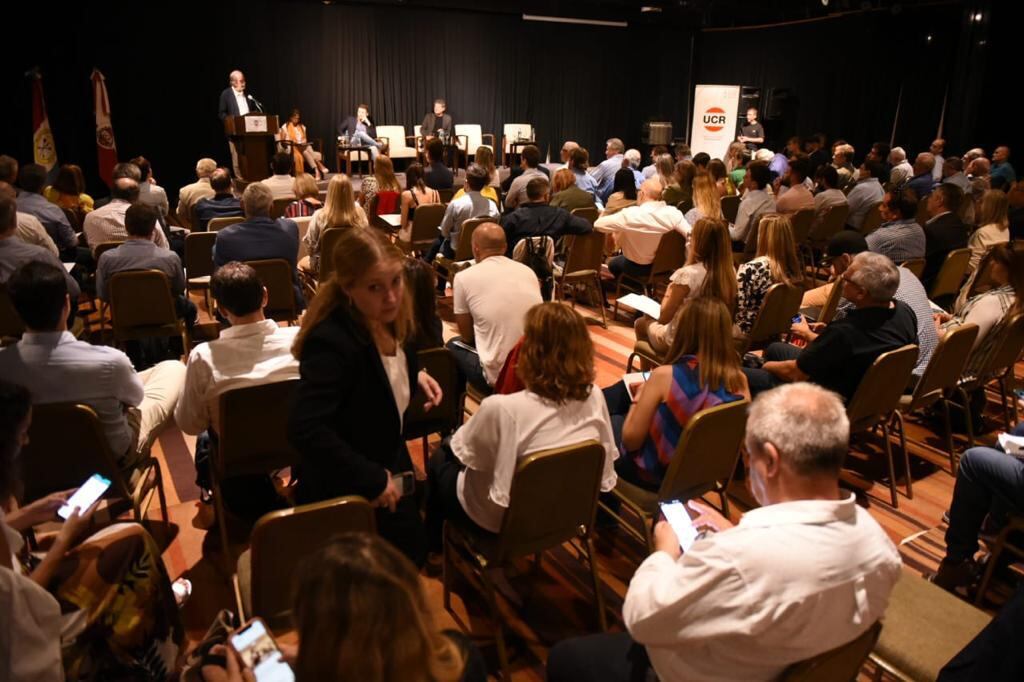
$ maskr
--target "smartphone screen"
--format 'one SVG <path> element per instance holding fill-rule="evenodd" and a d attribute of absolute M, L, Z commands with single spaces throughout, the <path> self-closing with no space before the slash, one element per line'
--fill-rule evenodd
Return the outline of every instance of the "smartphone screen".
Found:
<path fill-rule="evenodd" d="M 624 381 L 629 395 L 632 402 L 636 402 L 639 391 L 643 384 L 649 380 L 651 373 L 650 371 L 643 371 L 629 374 L 624 377 Z"/>
<path fill-rule="evenodd" d="M 75 492 L 57 512 L 59 517 L 66 520 L 75 508 L 82 510 L 88 509 L 93 504 L 104 494 L 111 484 L 110 480 L 98 474 L 94 474 Z"/>
<path fill-rule="evenodd" d="M 802 315 L 800 314 L 796 314 L 792 319 L 792 323 L 797 324 L 795 323 L 800 323 L 802 319 Z"/>
<path fill-rule="evenodd" d="M 238 652 L 243 664 L 251 670 L 258 682 L 294 682 L 294 673 L 288 664 L 284 661 L 281 653 L 272 637 L 261 620 L 255 618 L 230 637 L 231 646 Z"/>
<path fill-rule="evenodd" d="M 687 552 L 699 535 L 698 529 L 694 525 L 684 503 L 680 501 L 659 503 L 662 513 L 678 537 L 683 552 Z"/>

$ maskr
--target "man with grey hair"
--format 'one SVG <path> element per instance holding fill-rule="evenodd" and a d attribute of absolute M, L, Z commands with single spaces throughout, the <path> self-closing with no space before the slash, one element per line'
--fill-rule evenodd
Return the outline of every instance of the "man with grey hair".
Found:
<path fill-rule="evenodd" d="M 195 170 L 197 181 L 183 187 L 179 191 L 179 200 L 176 209 L 176 214 L 180 225 L 188 229 L 192 229 L 194 224 L 193 209 L 200 200 L 214 197 L 216 193 L 211 185 L 210 177 L 217 168 L 216 162 L 210 158 L 202 158 L 197 162 Z"/>
<path fill-rule="evenodd" d="M 909 179 L 913 174 L 913 168 L 907 159 L 907 155 L 905 151 L 902 147 L 894 147 L 891 151 L 888 158 L 891 168 L 889 178 L 890 183 L 897 186 L 901 185 Z"/>
<path fill-rule="evenodd" d="M 580 145 L 576 142 L 571 140 L 566 140 L 561 147 L 560 152 L 561 165 L 559 169 L 569 167 L 569 161 L 573 150 L 578 149 Z"/>
<path fill-rule="evenodd" d="M 705 504 L 691 500 L 695 526 L 717 531 L 697 540 L 684 553 L 672 525 L 661 520 L 654 529 L 654 552 L 641 564 L 631 580 L 622 610 L 627 632 L 571 639 L 554 646 L 548 659 L 547 678 L 550 682 L 625 681 L 645 678 L 651 667 L 662 680 L 720 679 L 775 680 L 790 665 L 854 641 L 883 616 L 902 567 L 898 551 L 872 516 L 856 504 L 854 494 L 840 492 L 838 475 L 848 449 L 849 423 L 839 396 L 809 383 L 794 383 L 762 394 L 752 404 L 745 430 L 747 485 L 760 506 L 744 514 L 736 525 Z"/>
<path fill-rule="evenodd" d="M 596 166 L 590 168 L 588 172 L 597 187 L 596 196 L 605 204 L 612 191 L 614 176 L 617 171 L 622 168 L 625 146 L 620 138 L 610 138 L 606 143 L 606 159 Z"/>
<path fill-rule="evenodd" d="M 284 259 L 291 267 L 297 308 L 301 310 L 305 305 L 297 272 L 298 228 L 294 221 L 286 218 L 272 219 L 270 215 L 273 205 L 273 195 L 267 186 L 258 182 L 249 184 L 244 190 L 241 201 L 245 221 L 231 225 L 219 231 L 214 245 L 213 260 L 216 268 L 233 261 L 241 262 L 272 259 Z"/>
<path fill-rule="evenodd" d="M 257 108 L 256 104 L 252 97 L 245 92 L 246 83 L 244 74 L 239 70 L 233 70 L 229 75 L 229 86 L 221 92 L 219 106 L 219 117 L 222 123 L 229 117 L 246 115 Z M 238 161 L 237 151 L 233 140 L 229 138 L 229 145 L 232 158 L 233 169 L 236 177 L 241 177 Z"/>
<path fill-rule="evenodd" d="M 854 307 L 845 316 L 827 325 L 812 325 L 816 337 L 803 349 L 787 343 L 773 343 L 764 351 L 762 368 L 744 368 L 753 396 L 786 382 L 810 381 L 836 392 L 849 402 L 867 370 L 880 354 L 907 345 L 918 345 L 918 321 L 912 307 L 894 298 L 900 283 L 900 271 L 887 257 L 871 252 L 858 253 L 841 276 L 843 297 Z"/>
<path fill-rule="evenodd" d="M 856 183 L 857 177 L 857 171 L 852 162 L 856 151 L 852 145 L 844 143 L 836 146 L 833 155 L 833 161 L 832 165 L 836 168 L 839 180 L 837 188 L 846 192 Z"/>
<path fill-rule="evenodd" d="M 936 165 L 936 160 L 934 155 L 929 152 L 922 152 L 916 157 L 913 168 L 913 176 L 907 181 L 906 186 L 915 192 L 919 200 L 925 199 L 931 192 L 936 181 L 933 178 L 933 171 Z"/>
<path fill-rule="evenodd" d="M 642 160 L 642 156 L 639 150 L 635 149 L 630 149 L 625 152 L 624 156 L 625 162 L 623 167 L 628 167 L 633 173 L 636 186 L 638 189 L 646 178 L 642 173 L 640 169 L 640 165 Z"/>

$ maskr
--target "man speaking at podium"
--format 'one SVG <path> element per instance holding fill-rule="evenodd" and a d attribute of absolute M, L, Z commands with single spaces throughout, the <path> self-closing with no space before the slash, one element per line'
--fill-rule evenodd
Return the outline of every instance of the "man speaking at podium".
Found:
<path fill-rule="evenodd" d="M 260 104 L 250 95 L 245 94 L 245 76 L 240 70 L 234 70 L 229 75 L 229 87 L 222 91 L 220 98 L 219 111 L 219 117 L 222 122 L 230 116 L 243 116 L 254 110 L 262 110 Z M 234 174 L 237 179 L 241 177 L 237 153 L 234 142 L 229 137 L 229 145 L 231 153 Z"/>

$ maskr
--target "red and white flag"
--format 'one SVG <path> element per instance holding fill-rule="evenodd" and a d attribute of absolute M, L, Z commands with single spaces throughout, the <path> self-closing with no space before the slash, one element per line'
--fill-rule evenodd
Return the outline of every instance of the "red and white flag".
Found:
<path fill-rule="evenodd" d="M 32 79 L 33 146 L 34 162 L 46 168 L 48 176 L 52 176 L 57 164 L 57 157 L 55 145 L 48 119 L 43 93 L 41 75 L 37 69 L 27 73 Z"/>
<path fill-rule="evenodd" d="M 94 69 L 91 76 L 93 87 L 95 116 L 96 122 L 96 137 L 99 175 L 108 186 L 112 186 L 113 178 L 113 169 L 117 162 L 116 146 L 111 124 L 110 109 L 109 101 L 104 77 L 98 69 Z"/>

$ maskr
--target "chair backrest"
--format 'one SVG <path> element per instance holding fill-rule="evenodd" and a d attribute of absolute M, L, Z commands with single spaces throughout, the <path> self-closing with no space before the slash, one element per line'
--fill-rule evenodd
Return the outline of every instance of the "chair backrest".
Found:
<path fill-rule="evenodd" d="M 24 323 L 15 309 L 6 285 L 6 283 L 0 283 L 0 340 L 8 338 L 20 338 L 24 331 Z"/>
<path fill-rule="evenodd" d="M 24 447 L 19 459 L 20 472 L 24 487 L 22 501 L 32 502 L 51 493 L 77 487 L 96 472 L 112 481 L 112 493 L 120 496 L 128 496 L 128 490 L 117 463 L 117 457 L 112 453 L 101 422 L 92 408 L 86 405 L 70 403 L 35 404 L 29 434 L 29 443 Z"/>
<path fill-rule="evenodd" d="M 321 284 L 328 280 L 333 273 L 334 263 L 333 253 L 344 232 L 352 228 L 344 227 L 331 227 L 324 231 L 321 236 L 318 281 Z"/>
<path fill-rule="evenodd" d="M 397 191 L 379 191 L 374 197 L 369 215 L 372 218 L 382 215 L 399 213 L 400 199 L 401 193 Z"/>
<path fill-rule="evenodd" d="M 76 211 L 66 207 L 61 207 L 61 209 L 73 230 L 79 234 L 82 230 L 81 219 L 80 214 Z"/>
<path fill-rule="evenodd" d="M 815 244 L 822 244 L 827 243 L 829 239 L 843 229 L 849 214 L 849 206 L 845 204 L 830 206 L 820 220 L 813 224 L 808 237 L 811 242 Z"/>
<path fill-rule="evenodd" d="M 724 218 L 731 223 L 735 223 L 738 212 L 740 197 L 737 195 L 726 196 L 721 198 L 721 206 Z"/>
<path fill-rule="evenodd" d="M 880 227 L 882 222 L 882 218 L 880 212 L 881 201 L 872 205 L 866 213 L 861 226 L 861 234 L 865 236 L 871 233 Z"/>
<path fill-rule="evenodd" d="M 692 199 L 686 199 L 681 201 L 676 204 L 677 209 L 685 215 L 688 212 L 694 208 L 694 203 Z"/>
<path fill-rule="evenodd" d="M 651 279 L 663 274 L 670 273 L 683 266 L 686 260 L 686 241 L 685 236 L 675 230 L 670 230 L 662 235 L 652 263 L 651 274 Z"/>
<path fill-rule="evenodd" d="M 109 251 L 122 245 L 125 241 L 106 241 L 98 244 L 93 252 L 94 260 L 98 263 L 100 256 Z"/>
<path fill-rule="evenodd" d="M 590 440 L 577 444 L 530 454 L 518 462 L 511 486 L 509 505 L 505 513 L 499 538 L 498 562 L 539 552 L 579 536 L 581 529 L 590 529 L 593 525 L 604 466 L 605 450 L 597 441 Z"/>
<path fill-rule="evenodd" d="M 881 621 L 876 621 L 869 629 L 852 641 L 806 660 L 794 664 L 788 667 L 779 678 L 779 682 L 816 682 L 820 680 L 849 681 L 857 679 L 863 663 L 874 647 L 879 637 L 882 627 Z"/>
<path fill-rule="evenodd" d="M 925 268 L 926 262 L 924 258 L 912 258 L 914 259 L 909 259 L 899 264 L 902 267 L 910 271 L 916 277 L 920 279 L 922 276 Z"/>
<path fill-rule="evenodd" d="M 270 217 L 276 220 L 284 216 L 286 207 L 297 199 L 293 196 L 274 199 L 271 211 Z"/>
<path fill-rule="evenodd" d="M 442 204 L 449 204 L 457 190 L 457 188 L 443 188 L 437 190 Z"/>
<path fill-rule="evenodd" d="M 112 322 L 115 339 L 120 340 L 136 339 L 148 336 L 172 336 L 180 333 L 172 291 L 166 274 L 158 270 L 135 270 L 114 273 L 109 285 L 109 293 Z"/>
<path fill-rule="evenodd" d="M 917 409 L 933 402 L 943 396 L 945 390 L 955 387 L 965 368 L 975 341 L 979 332 L 978 326 L 972 323 L 968 323 L 949 331 L 940 339 L 931 356 L 923 374 L 915 388 L 911 409 Z"/>
<path fill-rule="evenodd" d="M 970 249 L 965 247 L 948 253 L 942 265 L 933 282 L 929 296 L 932 301 L 945 296 L 956 295 L 959 291 L 967 272 L 971 254 Z"/>
<path fill-rule="evenodd" d="M 744 435 L 749 401 L 739 400 L 699 411 L 689 419 L 680 438 L 658 493 L 659 500 L 685 499 L 700 495 L 713 488 L 716 482 L 728 480 L 735 469 Z"/>
<path fill-rule="evenodd" d="M 466 136 L 466 154 L 471 157 L 475 155 L 475 151 L 482 143 L 482 129 L 481 125 L 475 124 L 456 124 L 454 128 L 454 132 L 456 136 Z"/>
<path fill-rule="evenodd" d="M 212 275 L 215 269 L 212 254 L 217 235 L 212 232 L 190 232 L 185 239 L 185 271 L 189 279 Z"/>
<path fill-rule="evenodd" d="M 816 321 L 826 324 L 830 323 L 833 319 L 837 311 L 839 302 L 842 298 L 842 281 L 837 278 L 834 282 L 825 303 L 820 312 Z"/>
<path fill-rule="evenodd" d="M 297 261 L 308 255 L 308 248 L 305 242 L 305 237 L 308 231 L 312 217 L 310 216 L 291 218 L 296 223 L 298 230 L 298 242 Z"/>
<path fill-rule="evenodd" d="M 815 216 L 815 209 L 806 208 L 799 210 L 790 217 L 795 244 L 799 245 L 808 240 Z"/>
<path fill-rule="evenodd" d="M 386 138 L 390 151 L 407 148 L 406 138 L 404 126 L 396 125 L 381 125 L 376 127 L 377 136 L 382 139 Z"/>
<path fill-rule="evenodd" d="M 283 259 L 267 259 L 263 260 L 245 261 L 248 265 L 254 269 L 258 277 L 268 292 L 268 300 L 263 312 L 267 317 L 279 321 L 293 322 L 297 317 L 293 273 L 291 264 Z"/>
<path fill-rule="evenodd" d="M 593 231 L 585 234 L 566 236 L 567 255 L 565 264 L 563 268 L 563 276 L 583 272 L 592 271 L 600 273 L 604 257 L 605 233 Z"/>
<path fill-rule="evenodd" d="M 219 396 L 220 431 L 218 435 L 218 444 L 212 458 L 213 470 L 219 481 L 236 476 L 262 474 L 294 465 L 300 461 L 300 457 L 293 449 L 287 437 L 287 425 L 293 393 L 299 381 L 291 380 L 230 389 Z"/>
<path fill-rule="evenodd" d="M 455 255 L 455 261 L 465 261 L 473 258 L 472 249 L 472 234 L 478 226 L 486 222 L 494 222 L 493 218 L 475 218 L 464 221 L 460 228 L 458 245 Z"/>
<path fill-rule="evenodd" d="M 1019 315 L 1013 320 L 1006 322 L 1001 329 L 995 329 L 988 332 L 999 334 L 999 340 L 991 352 L 987 355 L 985 363 L 978 371 L 978 377 L 990 378 L 1001 374 L 1008 369 L 1012 370 L 1024 349 L 1024 315 Z"/>
<path fill-rule="evenodd" d="M 244 216 L 229 216 L 225 217 L 212 218 L 207 225 L 207 230 L 211 232 L 216 232 L 233 224 L 244 222 Z"/>
<path fill-rule="evenodd" d="M 593 225 L 600 216 L 600 213 L 596 207 L 580 208 L 576 208 L 571 211 L 571 214 L 585 219 Z"/>
<path fill-rule="evenodd" d="M 440 234 L 439 227 L 443 219 L 446 208 L 443 203 L 436 204 L 422 204 L 417 207 L 414 214 L 410 237 L 410 243 L 414 246 L 432 244 Z"/>
<path fill-rule="evenodd" d="M 865 430 L 872 427 L 892 414 L 908 384 L 918 356 L 918 346 L 910 344 L 879 355 L 864 375 L 847 407 L 847 413 L 850 423 L 851 433 Z"/>
<path fill-rule="evenodd" d="M 252 615 L 263 618 L 272 626 L 288 621 L 292 607 L 292 588 L 297 570 L 304 560 L 324 546 L 334 534 L 345 532 L 376 533 L 375 511 L 363 497 L 348 496 L 268 513 L 260 518 L 253 528 L 251 539 L 251 557 Z"/>
<path fill-rule="evenodd" d="M 435 348 L 418 352 L 419 366 L 438 382 L 442 390 L 442 402 L 428 410 L 424 409 L 422 401 L 417 400 L 411 401 L 403 423 L 404 440 L 411 440 L 432 433 L 454 431 L 462 422 L 462 394 L 457 388 L 459 384 L 459 371 L 453 354 L 447 348 Z"/>
<path fill-rule="evenodd" d="M 753 344 L 766 341 L 789 331 L 792 325 L 792 318 L 798 313 L 802 299 L 802 291 L 797 287 L 789 286 L 784 283 L 776 283 L 770 287 L 766 293 L 756 320 L 748 335 L 749 343 Z"/>
<path fill-rule="evenodd" d="M 511 144 L 518 141 L 529 141 L 534 140 L 534 133 L 532 124 L 509 124 L 507 123 L 503 125 L 503 138 L 504 150 L 506 154 L 511 153 Z"/>

